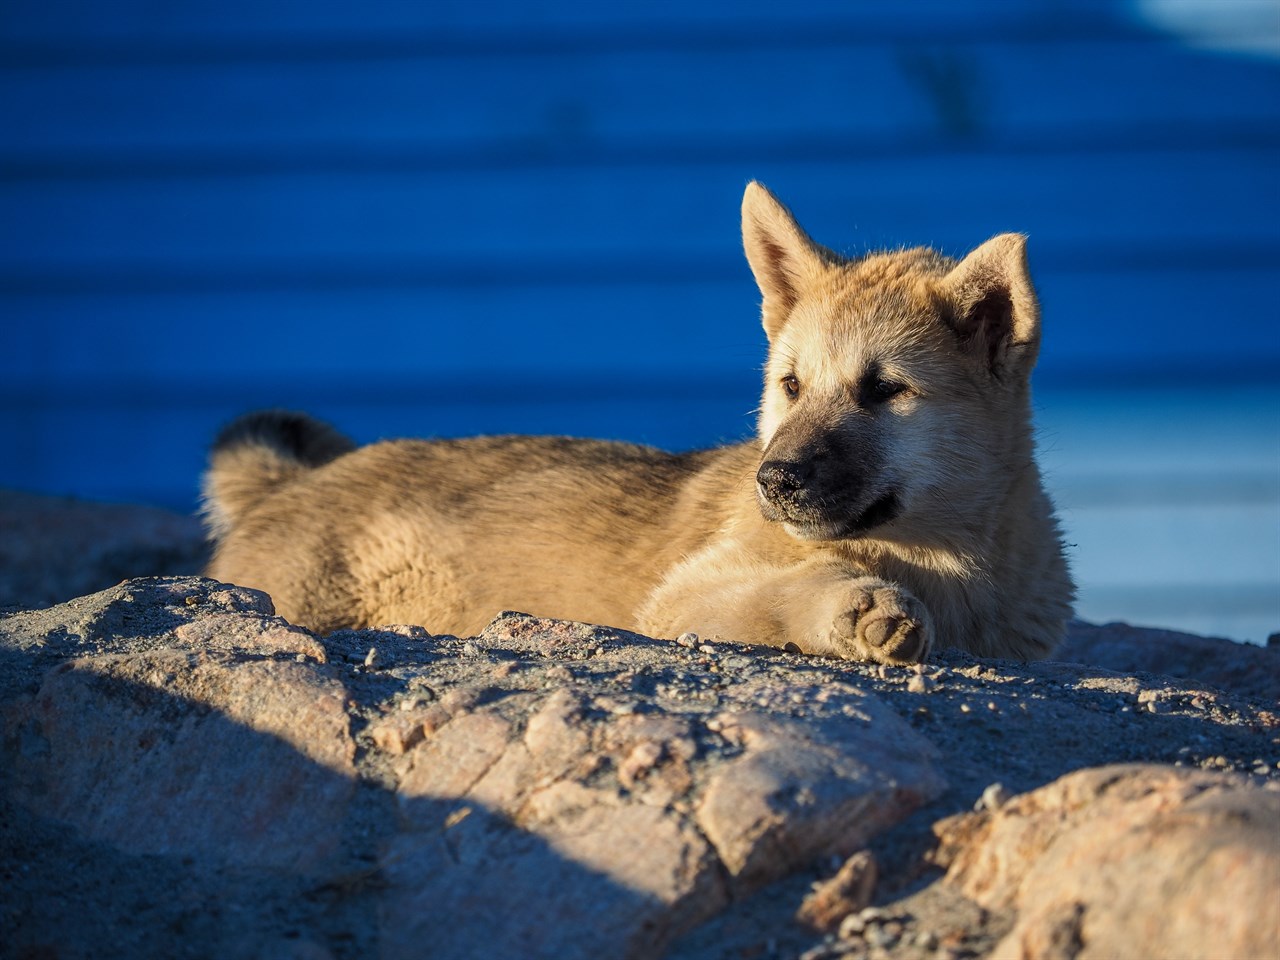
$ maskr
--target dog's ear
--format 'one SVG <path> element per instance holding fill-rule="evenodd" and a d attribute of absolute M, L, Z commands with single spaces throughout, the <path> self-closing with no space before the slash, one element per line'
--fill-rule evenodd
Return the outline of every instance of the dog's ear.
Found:
<path fill-rule="evenodd" d="M 1007 232 L 992 238 L 975 249 L 948 273 L 943 281 L 944 315 L 965 348 L 984 358 L 992 374 L 1000 379 L 1028 375 L 1036 360 L 1040 338 L 1039 305 L 1030 277 L 1026 257 L 1026 236 Z"/>
<path fill-rule="evenodd" d="M 805 287 L 814 282 L 827 266 L 839 260 L 833 253 L 810 239 L 787 208 L 762 184 L 752 180 L 746 188 L 742 205 L 742 234 L 746 257 L 763 296 L 762 320 L 767 335 L 771 341 L 786 321 Z"/>

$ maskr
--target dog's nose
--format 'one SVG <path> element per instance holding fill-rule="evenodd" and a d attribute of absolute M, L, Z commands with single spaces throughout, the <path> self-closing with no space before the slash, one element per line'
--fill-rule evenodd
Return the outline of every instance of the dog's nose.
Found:
<path fill-rule="evenodd" d="M 762 492 L 770 499 L 789 496 L 802 489 L 812 474 L 812 468 L 810 464 L 787 461 L 771 460 L 763 463 L 757 473 L 757 482 Z"/>

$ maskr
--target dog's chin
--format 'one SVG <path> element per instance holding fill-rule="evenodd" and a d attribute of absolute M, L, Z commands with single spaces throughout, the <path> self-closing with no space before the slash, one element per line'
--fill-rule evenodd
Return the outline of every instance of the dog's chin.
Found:
<path fill-rule="evenodd" d="M 800 518 L 789 516 L 775 504 L 768 504 L 763 514 L 767 520 L 780 522 L 789 535 L 802 541 L 824 541 L 858 539 L 896 519 L 901 511 L 901 503 L 895 493 L 889 493 L 879 498 L 853 517 L 841 518 Z"/>
<path fill-rule="evenodd" d="M 816 522 L 802 523 L 790 521 L 782 521 L 782 525 L 788 534 L 797 540 L 808 541 L 826 541 L 842 539 L 848 539 L 843 534 L 843 526 L 832 522 Z"/>

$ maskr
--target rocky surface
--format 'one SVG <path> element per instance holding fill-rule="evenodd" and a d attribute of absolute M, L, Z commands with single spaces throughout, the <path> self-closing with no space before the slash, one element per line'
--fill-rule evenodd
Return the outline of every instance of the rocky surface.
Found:
<path fill-rule="evenodd" d="M 1016 924 L 992 951 L 996 957 L 1280 957 L 1280 896 L 1280 790 L 1274 781 L 1261 791 L 1241 777 L 1156 765 L 1116 765 L 1079 771 L 991 810 L 961 815 L 936 826 L 950 867 L 945 880 L 987 909 L 1016 911 Z"/>
<path fill-rule="evenodd" d="M 0 957 L 426 957 L 921 958 L 1256 957 L 1280 952 L 1280 705 L 1280 651 L 1120 626 L 1076 625 L 1060 659 L 1028 665 L 945 652 L 918 669 L 847 663 L 687 638 L 662 642 L 603 627 L 502 614 L 477 638 L 434 637 L 414 625 L 315 636 L 276 617 L 264 594 L 193 577 L 138 579 L 68 602 L 0 615 Z M 43 601 L 99 570 L 46 577 Z M 113 555 L 132 555 L 124 523 Z M 9 543 L 0 559 L 39 554 Z M 0 582 L 20 581 L 2 564 Z"/>
<path fill-rule="evenodd" d="M 202 528 L 197 519 L 154 507 L 126 504 L 107 504 L 0 489 L 0 607 L 43 607 L 109 587 L 125 578 L 157 574 L 196 574 L 204 567 L 207 551 Z"/>

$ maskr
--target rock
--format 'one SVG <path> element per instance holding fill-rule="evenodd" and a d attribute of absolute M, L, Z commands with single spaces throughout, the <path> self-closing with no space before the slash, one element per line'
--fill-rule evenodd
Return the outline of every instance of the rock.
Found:
<path fill-rule="evenodd" d="M 927 942 L 941 955 L 1067 955 L 1146 942 L 1187 890 L 1204 906 L 1176 907 L 1234 950 L 1269 945 L 1246 939 L 1275 920 L 1254 897 L 1258 871 L 1275 868 L 1257 825 L 1274 828 L 1279 763 L 1275 701 L 1249 699 L 1259 683 L 1218 670 L 1219 685 L 1080 663 L 991 661 L 942 650 L 927 667 L 905 670 L 697 640 L 666 644 L 615 629 L 504 613 L 476 638 L 433 636 L 417 625 L 313 635 L 278 618 L 264 593 L 193 577 L 138 579 L 53 607 L 0 614 L 0 922 L 16 955 L 89 955 L 109 935 L 130 955 L 176 955 L 197 941 L 219 956 L 311 955 L 458 956 L 668 957 L 701 960 L 734 954 L 913 956 Z M 879 864 L 873 913 L 851 912 L 873 894 L 858 858 L 801 906 L 813 867 L 855 853 Z M 936 881 L 924 852 L 932 823 L 977 806 L 942 826 L 951 879 Z M 1100 661 L 1144 643 L 1106 628 L 1090 636 Z M 861 935 L 821 942 L 792 919 L 798 912 L 810 923 Z M 1192 669 L 1199 660 L 1161 661 L 1157 643 L 1143 664 Z M 1106 764 L 1158 760 L 1139 777 Z"/>
<path fill-rule="evenodd" d="M 844 937 L 845 926 L 841 923 L 851 915 L 855 915 L 867 907 L 871 900 L 878 876 L 877 862 L 870 850 L 861 850 L 849 857 L 834 876 L 817 886 L 803 901 L 796 915 L 798 921 L 820 932 L 840 929 Z M 866 926 L 859 916 L 859 923 Z"/>
<path fill-rule="evenodd" d="M 743 751 L 711 776 L 697 810 L 698 826 L 717 848 L 738 896 L 754 889 L 783 871 L 810 861 L 825 851 L 848 855 L 923 799 L 940 793 L 944 783 L 927 762 L 936 755 L 930 745 L 913 734 L 910 744 L 898 739 L 900 719 L 883 704 L 850 688 L 835 705 L 840 714 L 788 717 L 752 712 L 729 711 L 714 718 L 718 734 Z M 784 700 L 813 702 L 817 689 L 765 679 L 757 685 Z"/>
<path fill-rule="evenodd" d="M 1018 922 L 992 955 L 1023 960 L 1135 956 L 1175 956 L 1189 958 L 1259 957 L 1280 955 L 1280 908 L 1275 885 L 1280 871 L 1280 788 L 1255 786 L 1242 777 L 1154 765 L 1118 765 L 1080 771 L 1008 802 L 997 811 L 966 815 L 943 822 L 937 828 L 951 864 L 945 879 L 988 909 L 1016 909 Z"/>
<path fill-rule="evenodd" d="M 1223 639 L 1196 636 L 1175 631 L 1134 627 L 1120 622 L 1098 626 L 1073 620 L 1067 639 L 1054 654 L 1055 660 L 1100 666 L 1116 672 L 1156 674 L 1206 684 L 1228 692 L 1274 703 L 1280 700 L 1280 646 L 1256 646 Z"/>
<path fill-rule="evenodd" d="M 709 657 L 620 631 L 506 613 L 476 638 L 431 637 L 414 630 L 345 631 L 320 639 L 275 617 L 264 595 L 203 579 L 138 580 L 55 608 L 0 616 L 0 657 L 9 668 L 3 690 L 4 802 L 127 855 L 173 858 L 211 869 L 278 871 L 311 876 L 325 889 L 345 889 L 348 876 L 372 877 L 379 948 L 386 957 L 419 956 L 424 942 L 443 955 L 466 955 L 482 940 L 493 955 L 660 956 L 666 943 L 738 898 L 820 857 L 848 852 L 943 791 L 931 745 L 874 695 L 822 673 L 797 671 L 784 659 L 754 658 L 732 678 L 711 670 Z M 366 663 L 374 642 L 390 668 Z"/>
<path fill-rule="evenodd" d="M 70 825 L 85 838 L 109 843 L 125 853 L 203 858 L 211 862 L 310 870 L 337 851 L 354 783 L 353 749 L 342 684 L 318 665 L 324 653 L 312 636 L 260 611 L 270 606 L 263 595 L 206 582 L 162 580 L 125 585 L 58 609 L 0 618 L 4 662 L 10 666 L 40 623 L 52 629 L 36 638 L 56 647 L 56 660 L 39 673 L 35 692 L 1 702 L 7 759 L 3 781 L 8 800 Z"/>
<path fill-rule="evenodd" d="M 534 657 L 529 669 L 498 677 L 491 669 L 470 703 L 397 762 L 398 796 L 405 834 L 387 858 L 391 887 L 383 914 L 382 943 L 392 956 L 409 955 L 425 940 L 439 945 L 444 954 L 463 949 L 454 916 L 479 899 L 501 896 L 518 877 L 557 894 L 553 909 L 544 898 L 507 908 L 494 937 L 532 954 L 570 957 L 658 955 L 665 941 L 716 912 L 726 903 L 824 853 L 845 850 L 939 793 L 944 785 L 930 764 L 931 748 L 888 708 L 853 687 L 829 688 L 820 702 L 815 690 L 760 675 L 737 681 L 678 666 L 677 647 L 606 629 L 504 613 L 474 641 L 479 657 Z M 557 911 L 554 924 L 543 917 L 548 908 Z"/>
<path fill-rule="evenodd" d="M 204 565 L 208 551 L 202 527 L 195 518 L 152 507 L 124 504 L 105 504 L 0 489 L 0 606 L 41 607 L 100 590 L 127 578 L 151 575 L 196 574 Z"/>

